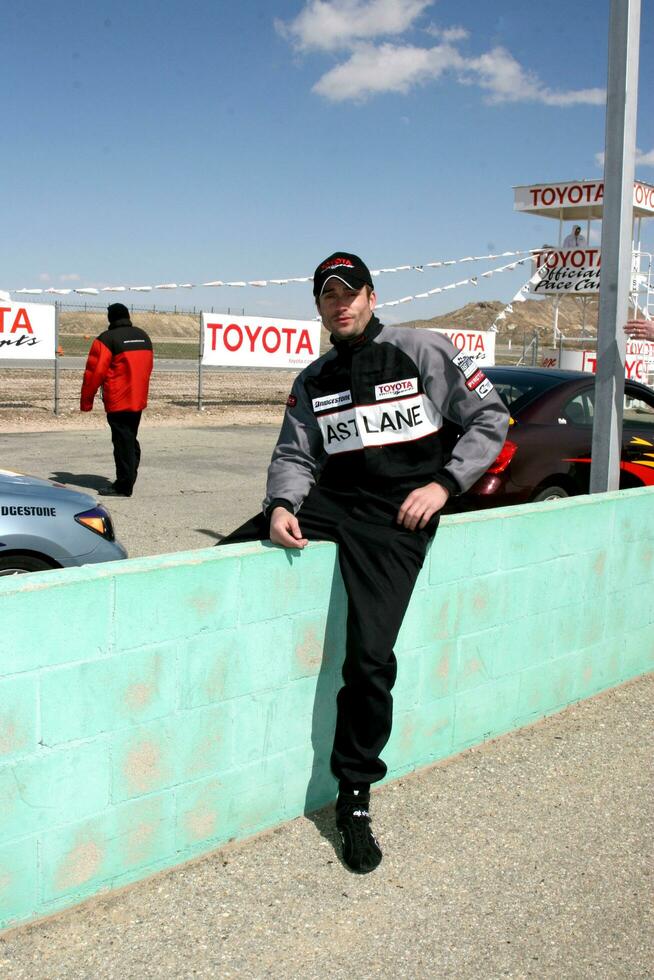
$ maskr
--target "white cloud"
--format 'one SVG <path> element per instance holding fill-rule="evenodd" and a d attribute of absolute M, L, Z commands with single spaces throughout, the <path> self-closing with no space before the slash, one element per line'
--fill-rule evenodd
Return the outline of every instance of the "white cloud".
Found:
<path fill-rule="evenodd" d="M 389 35 L 403 34 L 424 10 L 433 4 L 434 0 L 310 0 L 298 16 L 290 23 L 276 21 L 276 29 L 291 41 L 298 50 L 331 50 L 350 47 L 358 41 Z"/>
<path fill-rule="evenodd" d="M 425 29 L 425 33 L 449 43 L 466 39 L 470 36 L 470 32 L 466 29 L 462 27 L 454 26 L 447 28 L 441 28 L 433 24 Z"/>
<path fill-rule="evenodd" d="M 314 92 L 334 102 L 351 100 L 362 101 L 371 95 L 386 92 L 407 93 L 412 86 L 437 78 L 448 68 L 458 67 L 464 62 L 460 54 L 452 47 L 443 45 L 428 49 L 415 47 L 384 44 L 380 46 L 361 45 L 348 60 L 327 72 L 313 88 Z"/>
<path fill-rule="evenodd" d="M 552 106 L 567 107 L 580 104 L 600 105 L 605 103 L 606 95 L 602 88 L 565 91 L 554 91 L 542 83 L 535 73 L 524 69 L 505 48 L 497 47 L 477 58 L 466 60 L 466 71 L 470 75 L 461 79 L 468 83 L 476 84 L 489 93 L 488 101 L 493 104 L 508 102 L 536 102 Z"/>
<path fill-rule="evenodd" d="M 493 104 L 509 102 L 538 102 L 548 105 L 564 107 L 579 104 L 604 104 L 606 94 L 600 89 L 555 92 L 543 84 L 534 73 L 526 71 L 505 49 L 497 48 L 477 58 L 466 58 L 451 44 L 442 44 L 429 48 L 385 43 L 381 45 L 359 44 L 348 59 L 330 70 L 313 86 L 313 91 L 332 102 L 363 101 L 373 95 L 392 92 L 404 94 L 417 85 L 436 80 L 447 71 L 454 71 L 462 84 L 477 85 L 487 93 L 487 101 Z"/>
<path fill-rule="evenodd" d="M 651 150 L 645 153 L 638 148 L 636 148 L 635 155 L 635 166 L 654 167 L 654 149 Z M 604 152 L 600 152 L 595 155 L 595 161 L 598 167 L 603 169 L 604 166 L 605 156 Z"/>
<path fill-rule="evenodd" d="M 313 87 L 314 92 L 333 102 L 363 101 L 374 95 L 391 92 L 407 93 L 415 86 L 439 79 L 447 71 L 452 71 L 460 84 L 479 86 L 486 94 L 486 101 L 491 104 L 531 102 L 562 108 L 578 105 L 604 105 L 605 91 L 599 88 L 572 90 L 556 90 L 543 83 L 535 73 L 526 69 L 505 48 L 497 47 L 477 57 L 464 57 L 455 45 L 469 37 L 469 32 L 459 25 L 443 28 L 431 23 L 424 31 L 440 41 L 434 48 L 400 44 L 374 43 L 378 37 L 403 35 L 427 8 L 433 6 L 434 0 L 308 0 L 300 14 L 291 22 L 276 22 L 277 29 L 300 51 L 349 51 L 347 59 L 326 72 Z"/>
<path fill-rule="evenodd" d="M 51 276 L 50 274 L 46 272 L 41 272 L 38 277 L 39 281 L 43 282 L 47 282 L 51 281 Z"/>
<path fill-rule="evenodd" d="M 66 274 L 60 274 L 59 278 L 61 282 L 80 281 L 81 277 L 79 274 L 73 273 Z"/>

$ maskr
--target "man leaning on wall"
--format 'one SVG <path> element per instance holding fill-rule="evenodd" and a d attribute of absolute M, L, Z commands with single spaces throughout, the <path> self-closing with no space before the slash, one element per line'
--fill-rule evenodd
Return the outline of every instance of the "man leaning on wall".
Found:
<path fill-rule="evenodd" d="M 457 351 L 447 338 L 429 331 L 384 326 L 374 314 L 376 296 L 370 272 L 363 260 L 350 252 L 336 252 L 319 264 L 313 278 L 313 295 L 324 326 L 331 335 L 332 349 L 301 372 L 292 386 L 280 435 L 271 460 L 263 512 L 224 539 L 221 545 L 260 538 L 286 548 L 304 548 L 313 540 L 337 541 L 340 567 L 349 600 L 342 687 L 337 696 L 337 719 L 330 766 L 339 783 L 335 822 L 342 839 L 344 863 L 356 873 L 371 872 L 382 859 L 381 849 L 371 830 L 369 813 L 370 787 L 387 773 L 381 754 L 391 732 L 393 688 L 397 667 L 393 648 L 419 572 L 447 499 L 471 486 L 497 457 L 508 429 L 508 411 L 474 359 Z M 440 433 L 445 419 L 452 419 L 464 431 L 450 455 Z"/>

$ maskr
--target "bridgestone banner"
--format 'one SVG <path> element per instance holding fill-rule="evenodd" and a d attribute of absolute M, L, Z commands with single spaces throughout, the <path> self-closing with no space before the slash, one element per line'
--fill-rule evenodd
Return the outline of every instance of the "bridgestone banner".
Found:
<path fill-rule="evenodd" d="M 6 302 L 0 304 L 0 360 L 11 359 L 54 360 L 56 356 L 55 345 L 55 306 L 39 304 L 25 304 Z"/>
<path fill-rule="evenodd" d="M 203 336 L 202 365 L 262 367 L 302 369 L 319 356 L 321 324 L 311 320 L 277 319 L 202 313 L 202 330 Z"/>
<path fill-rule="evenodd" d="M 539 272 L 540 280 L 531 285 L 530 292 L 548 295 L 566 293 L 583 294 L 599 292 L 600 280 L 601 252 L 596 248 L 574 248 L 557 250 L 543 250 L 534 254 L 535 266 Z"/>

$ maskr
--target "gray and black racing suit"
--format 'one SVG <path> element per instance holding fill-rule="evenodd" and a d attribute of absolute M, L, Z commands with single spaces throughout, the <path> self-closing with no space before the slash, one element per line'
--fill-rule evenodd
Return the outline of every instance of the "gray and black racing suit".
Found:
<path fill-rule="evenodd" d="M 473 358 L 460 352 L 441 334 L 424 330 L 385 327 L 373 316 L 362 335 L 352 342 L 336 341 L 332 350 L 304 369 L 295 380 L 269 469 L 264 516 L 280 505 L 296 513 L 304 537 L 338 542 L 339 562 L 349 600 L 343 682 L 337 701 L 337 723 L 331 765 L 336 778 L 352 783 L 371 783 L 384 777 L 387 768 L 379 756 L 390 734 L 392 718 L 392 689 L 397 671 L 393 647 L 430 540 L 437 527 L 438 515 L 422 530 L 409 531 L 397 524 L 397 511 L 411 490 L 436 481 L 453 494 L 466 490 L 487 470 L 502 448 L 508 427 L 508 413 L 503 403 Z M 225 543 L 269 535 L 261 517 L 225 539 Z M 449 421 L 463 431 L 453 446 L 444 439 L 445 423 Z"/>

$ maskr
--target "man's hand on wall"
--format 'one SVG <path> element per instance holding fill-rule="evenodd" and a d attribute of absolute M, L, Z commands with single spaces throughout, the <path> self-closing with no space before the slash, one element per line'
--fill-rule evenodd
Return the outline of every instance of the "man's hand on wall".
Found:
<path fill-rule="evenodd" d="M 302 549 L 308 544 L 308 540 L 302 536 L 298 520 L 295 516 L 283 507 L 276 507 L 272 512 L 270 522 L 270 539 L 272 543 L 280 545 L 286 548 L 297 548 Z"/>
<path fill-rule="evenodd" d="M 416 488 L 407 497 L 400 508 L 397 518 L 397 522 L 410 530 L 422 529 L 435 514 L 442 509 L 449 497 L 449 493 L 442 485 L 433 482 L 424 486 Z"/>
<path fill-rule="evenodd" d="M 654 341 L 654 321 L 639 320 L 638 319 L 628 321 L 624 328 L 625 332 L 630 339 L 652 341 Z"/>

